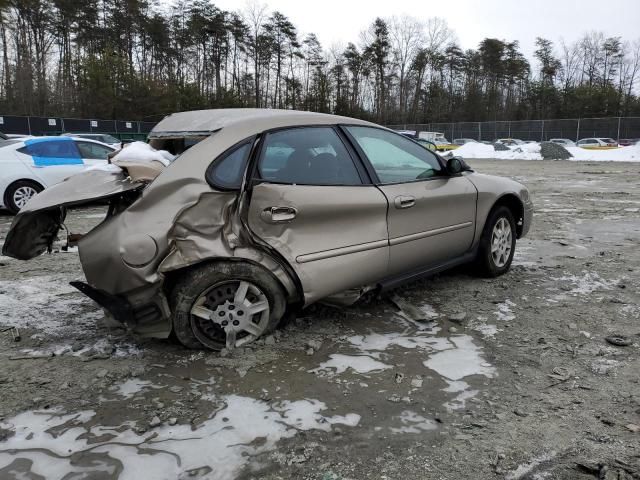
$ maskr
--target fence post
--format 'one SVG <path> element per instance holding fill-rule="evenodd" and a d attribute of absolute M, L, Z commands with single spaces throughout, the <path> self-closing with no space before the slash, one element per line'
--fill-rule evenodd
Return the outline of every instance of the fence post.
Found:
<path fill-rule="evenodd" d="M 61 122 L 61 133 L 65 133 L 64 119 L 61 116 L 60 120 Z"/>
<path fill-rule="evenodd" d="M 509 121 L 508 124 L 508 138 L 511 138 L 511 121 Z"/>
<path fill-rule="evenodd" d="M 541 136 L 540 140 L 541 142 L 544 141 L 544 120 L 542 120 L 541 123 Z"/>
<path fill-rule="evenodd" d="M 576 143 L 580 138 L 579 134 L 580 130 L 580 118 L 578 118 L 577 120 Z"/>
<path fill-rule="evenodd" d="M 482 135 L 481 122 L 478 122 L 478 141 L 481 141 L 482 139 Z"/>
<path fill-rule="evenodd" d="M 620 131 L 621 121 L 621 117 L 618 117 L 617 134 L 617 139 L 616 139 L 619 143 L 620 137 Z"/>

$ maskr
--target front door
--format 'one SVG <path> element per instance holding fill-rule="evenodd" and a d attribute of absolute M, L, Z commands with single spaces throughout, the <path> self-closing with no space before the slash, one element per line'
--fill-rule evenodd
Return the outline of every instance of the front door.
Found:
<path fill-rule="evenodd" d="M 338 130 L 329 126 L 293 128 L 266 133 L 253 180 L 248 220 L 250 229 L 284 256 L 300 278 L 307 304 L 329 295 L 376 281 L 387 274 L 389 250 L 387 232 L 387 201 L 379 189 L 370 184 L 367 174 L 343 140 Z"/>
<path fill-rule="evenodd" d="M 439 265 L 462 255 L 470 249 L 474 237 L 477 191 L 474 185 L 462 175 L 456 176 L 448 175 L 434 153 L 414 142 L 398 134 L 378 128 L 354 126 L 345 128 L 364 153 L 378 177 L 379 187 L 389 201 L 388 220 L 390 251 L 389 275 L 396 275 L 426 267 Z"/>

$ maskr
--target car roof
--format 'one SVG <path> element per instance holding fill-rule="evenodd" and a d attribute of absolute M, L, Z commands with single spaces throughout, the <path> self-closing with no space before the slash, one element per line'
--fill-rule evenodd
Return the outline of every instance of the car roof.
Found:
<path fill-rule="evenodd" d="M 311 125 L 351 124 L 366 125 L 380 127 L 372 123 L 342 116 L 304 111 L 271 109 L 239 108 L 237 109 L 210 109 L 173 113 L 162 120 L 149 132 L 149 138 L 159 138 L 177 136 L 207 136 L 214 132 L 223 128 L 232 126 L 237 129 L 246 131 L 247 136 L 257 132 L 276 127 Z"/>

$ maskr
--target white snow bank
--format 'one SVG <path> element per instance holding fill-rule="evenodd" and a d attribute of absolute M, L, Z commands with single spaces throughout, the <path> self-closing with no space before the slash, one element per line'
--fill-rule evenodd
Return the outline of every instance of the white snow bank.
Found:
<path fill-rule="evenodd" d="M 540 149 L 540 145 L 536 143 L 526 144 L 510 147 L 508 151 L 496 151 L 492 145 L 470 142 L 453 151 L 453 155 L 462 157 L 467 159 L 472 158 L 491 158 L 507 160 L 541 160 Z"/>
<path fill-rule="evenodd" d="M 158 161 L 167 167 L 175 158 L 175 156 L 164 150 L 156 150 L 148 144 L 140 141 L 136 141 L 125 145 L 114 157 L 111 161 L 116 162 L 145 162 Z"/>
<path fill-rule="evenodd" d="M 508 151 L 496 151 L 492 145 L 470 142 L 453 151 L 452 155 L 459 156 L 466 159 L 482 158 L 487 159 L 516 160 L 541 160 L 540 149 L 540 143 L 531 143 L 510 147 Z M 595 150 L 585 149 L 578 147 L 565 147 L 572 156 L 571 161 L 606 161 L 629 162 L 640 162 L 640 144 L 636 145 L 607 150 Z"/>
<path fill-rule="evenodd" d="M 598 150 L 586 149 L 578 147 L 568 147 L 567 149 L 573 157 L 571 160 L 578 161 L 610 161 L 629 162 L 640 161 L 640 144 L 630 146 L 622 147 L 616 149 L 604 150 Z"/>

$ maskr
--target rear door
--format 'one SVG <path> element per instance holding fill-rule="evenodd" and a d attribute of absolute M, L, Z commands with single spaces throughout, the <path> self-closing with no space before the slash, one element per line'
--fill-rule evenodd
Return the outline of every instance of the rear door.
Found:
<path fill-rule="evenodd" d="M 375 171 L 380 188 L 389 202 L 388 222 L 390 249 L 389 275 L 396 275 L 431 266 L 437 266 L 462 255 L 470 249 L 474 238 L 477 192 L 475 186 L 463 176 L 449 176 L 435 154 L 406 138 L 389 131 L 372 127 L 350 126 L 345 128 L 362 151 Z"/>
<path fill-rule="evenodd" d="M 92 142 L 80 140 L 74 140 L 84 163 L 88 166 L 98 166 L 107 164 L 107 155 L 110 153 L 116 150 L 108 146 Z"/>
<path fill-rule="evenodd" d="M 24 141 L 25 146 L 17 150 L 21 156 L 20 157 L 26 166 L 30 169 L 49 186 L 60 182 L 71 175 L 81 172 L 85 169 L 85 164 L 74 141 L 68 137 L 56 137 L 52 138 L 38 138 L 28 139 Z"/>
<path fill-rule="evenodd" d="M 254 173 L 248 219 L 251 230 L 283 255 L 296 272 L 301 281 L 307 304 L 329 295 L 374 282 L 387 274 L 389 250 L 386 225 L 387 203 L 385 196 L 371 183 L 366 172 L 338 129 L 328 126 L 284 129 L 265 134 Z"/>

